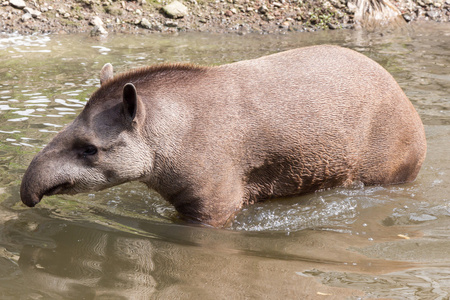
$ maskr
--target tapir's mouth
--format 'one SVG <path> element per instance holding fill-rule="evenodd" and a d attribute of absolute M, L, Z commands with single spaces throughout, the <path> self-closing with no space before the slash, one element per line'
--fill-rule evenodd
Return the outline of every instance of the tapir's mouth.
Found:
<path fill-rule="evenodd" d="M 46 190 L 43 194 L 43 196 L 49 196 L 64 193 L 72 187 L 72 184 L 68 182 L 65 182 L 67 183 L 60 184 L 50 188 Z"/>
<path fill-rule="evenodd" d="M 49 196 L 59 194 L 65 194 L 70 193 L 71 190 L 74 184 L 67 182 L 66 183 L 60 184 L 47 189 L 42 193 L 32 193 L 34 192 L 29 193 L 29 190 L 24 185 L 21 189 L 21 192 L 22 202 L 28 206 L 30 207 L 34 207 L 35 205 L 39 203 L 44 196 Z"/>

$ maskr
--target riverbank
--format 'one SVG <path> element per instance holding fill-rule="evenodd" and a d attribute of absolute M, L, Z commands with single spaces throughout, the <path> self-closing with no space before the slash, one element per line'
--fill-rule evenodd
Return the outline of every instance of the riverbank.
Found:
<path fill-rule="evenodd" d="M 199 32 L 213 32 L 218 33 L 235 32 L 243 34 L 251 32 L 272 33 L 294 31 L 312 31 L 323 29 L 353 28 L 358 25 L 356 2 L 345 0 L 315 0 L 311 1 L 293 0 L 289 1 L 283 0 L 181 0 L 177 1 L 169 0 L 151 0 L 125 1 L 103 0 L 66 0 L 32 1 L 14 0 L 0 1 L 0 32 L 25 34 L 44 33 L 67 33 L 84 32 L 96 35 L 118 32 L 125 33 L 167 32 L 171 33 L 192 31 Z M 431 20 L 439 22 L 448 22 L 450 18 L 450 0 L 391 0 L 398 13 L 398 19 L 405 22 L 412 22 L 418 20 Z"/>

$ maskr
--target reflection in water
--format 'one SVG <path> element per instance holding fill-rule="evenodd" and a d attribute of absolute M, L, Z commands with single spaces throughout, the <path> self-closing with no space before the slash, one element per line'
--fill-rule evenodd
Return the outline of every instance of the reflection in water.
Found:
<path fill-rule="evenodd" d="M 312 298 L 323 296 L 333 299 L 368 297 L 396 297 L 412 299 L 449 298 L 449 289 L 450 260 L 447 256 L 450 207 L 448 176 L 450 163 L 448 154 L 450 131 L 450 77 L 448 70 L 450 55 L 449 24 L 421 24 L 407 32 L 379 34 L 354 31 L 340 31 L 270 36 L 250 35 L 245 36 L 190 34 L 174 36 L 110 36 L 102 42 L 82 35 L 54 36 L 0 36 L 0 298 L 66 299 L 241 298 Z M 356 186 L 352 189 L 336 189 L 293 198 L 264 202 L 245 208 L 225 231 L 186 224 L 179 220 L 175 210 L 155 193 L 138 184 L 128 184 L 92 194 L 46 198 L 38 207 L 29 210 L 20 204 L 18 188 L 25 169 L 34 154 L 79 113 L 98 84 L 98 74 L 102 65 L 110 61 L 118 71 L 159 62 L 180 61 L 212 65 L 231 62 L 302 46 L 325 43 L 339 44 L 359 51 L 379 62 L 392 73 L 418 110 L 426 126 L 428 157 L 415 183 L 386 187 L 368 187 Z"/>

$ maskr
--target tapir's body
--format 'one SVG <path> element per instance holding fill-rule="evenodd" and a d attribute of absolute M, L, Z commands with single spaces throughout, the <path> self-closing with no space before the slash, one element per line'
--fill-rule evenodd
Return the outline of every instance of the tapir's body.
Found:
<path fill-rule="evenodd" d="M 411 103 L 389 73 L 372 60 L 351 50 L 333 46 L 317 46 L 293 50 L 256 59 L 215 67 L 198 67 L 187 65 L 166 65 L 141 69 L 114 77 L 110 65 L 102 70 L 102 86 L 94 93 L 82 113 L 35 157 L 24 177 L 21 190 L 23 202 L 33 207 L 45 194 L 74 193 L 101 189 L 132 180 L 142 181 L 163 195 L 184 217 L 215 226 L 221 226 L 244 204 L 275 197 L 291 196 L 326 188 L 349 185 L 356 181 L 368 185 L 410 182 L 416 178 L 426 153 L 426 144 L 423 124 Z"/>

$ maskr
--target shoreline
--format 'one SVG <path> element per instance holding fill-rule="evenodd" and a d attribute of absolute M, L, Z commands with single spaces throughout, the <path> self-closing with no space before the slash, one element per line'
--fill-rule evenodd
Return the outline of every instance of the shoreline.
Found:
<path fill-rule="evenodd" d="M 27 35 L 39 33 L 55 33 L 59 34 L 74 33 L 87 33 L 93 35 L 106 35 L 110 33 L 167 33 L 190 32 L 233 33 L 243 34 L 250 33 L 267 33 L 304 32 L 322 30 L 349 29 L 358 27 L 357 8 L 354 2 L 347 0 L 315 0 L 311 1 L 293 0 L 289 1 L 283 0 L 270 1 L 264 0 L 182 0 L 176 1 L 154 0 L 124 1 L 102 0 L 64 0 L 32 1 L 14 0 L 0 1 L 0 32 Z M 420 20 L 430 20 L 438 22 L 450 22 L 450 0 L 392 0 L 391 2 L 399 12 L 398 19 L 403 24 Z"/>

